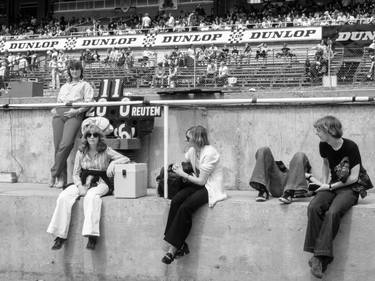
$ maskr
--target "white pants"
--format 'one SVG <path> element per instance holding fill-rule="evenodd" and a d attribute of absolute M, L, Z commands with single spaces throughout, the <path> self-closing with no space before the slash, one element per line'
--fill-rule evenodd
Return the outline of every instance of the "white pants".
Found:
<path fill-rule="evenodd" d="M 79 191 L 76 185 L 71 185 L 64 190 L 59 194 L 54 212 L 52 218 L 48 227 L 47 232 L 61 238 L 66 239 L 67 237 L 70 223 L 72 207 L 79 195 Z M 102 197 L 108 192 L 109 188 L 105 183 L 99 183 L 98 186 L 90 188 L 83 198 L 84 220 L 82 231 L 82 236 L 100 236 L 99 227 L 101 213 Z"/>

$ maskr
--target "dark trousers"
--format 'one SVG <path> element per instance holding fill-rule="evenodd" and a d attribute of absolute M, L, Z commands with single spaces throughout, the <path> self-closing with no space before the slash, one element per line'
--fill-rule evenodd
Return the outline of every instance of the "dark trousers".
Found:
<path fill-rule="evenodd" d="M 183 189 L 176 194 L 173 198 L 171 202 L 167 223 L 164 235 L 165 235 L 164 240 L 166 241 L 178 249 L 182 246 L 190 231 L 192 224 L 192 217 L 193 213 L 203 205 L 208 203 L 208 194 L 207 190 L 203 185 L 202 187 L 196 186 L 190 186 Z"/>
<path fill-rule="evenodd" d="M 67 175 L 67 159 L 74 145 L 74 143 L 77 133 L 79 132 L 83 117 L 80 115 L 76 117 L 69 118 L 58 116 L 54 116 L 52 122 L 53 134 L 55 153 L 55 160 L 53 165 L 51 169 L 51 175 L 54 177 L 63 177 L 66 182 Z"/>
<path fill-rule="evenodd" d="M 258 149 L 255 156 L 256 160 L 255 166 L 250 179 L 250 185 L 257 190 L 259 184 L 263 185 L 273 197 L 280 197 L 283 193 L 284 190 L 294 190 L 295 193 L 305 193 L 307 190 L 307 181 L 305 178 L 305 172 L 310 171 L 311 167 L 307 156 L 301 152 L 295 153 L 289 164 L 289 170 L 282 172 L 276 164 L 272 153 L 269 147 L 263 147 Z"/>
<path fill-rule="evenodd" d="M 304 251 L 314 253 L 315 256 L 323 256 L 333 258 L 333 241 L 338 231 L 342 217 L 353 205 L 357 204 L 358 198 L 358 194 L 352 190 L 350 186 L 333 191 L 326 191 L 318 192 L 316 196 L 311 201 L 308 207 L 308 219 L 304 247 Z"/>

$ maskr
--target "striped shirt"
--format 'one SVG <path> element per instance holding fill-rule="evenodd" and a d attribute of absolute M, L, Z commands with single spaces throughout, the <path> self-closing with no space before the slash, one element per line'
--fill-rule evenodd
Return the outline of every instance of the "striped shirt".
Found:
<path fill-rule="evenodd" d="M 108 167 L 110 162 L 114 160 L 123 159 L 123 163 L 129 162 L 130 160 L 129 158 L 117 152 L 108 146 L 104 152 L 100 153 L 97 152 L 92 158 L 88 153 L 82 153 L 81 151 L 77 151 L 73 171 L 73 181 L 75 185 L 82 184 L 80 176 L 81 174 L 81 170 L 84 169 L 91 170 L 106 171 Z"/>

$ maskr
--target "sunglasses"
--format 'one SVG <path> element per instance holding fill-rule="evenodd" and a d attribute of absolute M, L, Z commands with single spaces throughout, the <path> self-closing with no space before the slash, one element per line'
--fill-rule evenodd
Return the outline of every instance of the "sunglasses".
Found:
<path fill-rule="evenodd" d="M 190 142 L 191 138 L 192 137 L 186 136 L 186 141 L 189 142 Z"/>
<path fill-rule="evenodd" d="M 85 136 L 85 138 L 91 138 L 89 137 L 98 138 L 99 136 L 99 134 L 97 133 L 87 133 Z"/>

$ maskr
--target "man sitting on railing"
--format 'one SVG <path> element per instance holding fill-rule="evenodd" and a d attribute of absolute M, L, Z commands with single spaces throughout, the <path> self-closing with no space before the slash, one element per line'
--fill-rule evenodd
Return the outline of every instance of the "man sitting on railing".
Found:
<path fill-rule="evenodd" d="M 255 57 L 257 61 L 260 58 L 258 57 L 262 57 L 264 61 L 267 57 L 267 55 L 270 50 L 267 45 L 266 43 L 262 43 L 256 47 L 259 48 L 256 51 L 256 55 Z"/>
<path fill-rule="evenodd" d="M 217 66 L 215 62 L 216 61 L 210 60 L 207 65 L 205 76 L 198 78 L 198 85 L 204 85 L 208 83 L 209 81 L 214 82 L 216 82 L 217 70 Z"/>
<path fill-rule="evenodd" d="M 276 54 L 276 58 L 284 57 L 285 58 L 289 58 L 291 59 L 296 56 L 296 55 L 292 53 L 290 49 L 287 45 L 287 43 L 284 43 L 283 45 L 283 49 L 282 47 L 281 52 Z"/>
<path fill-rule="evenodd" d="M 250 61 L 251 51 L 251 47 L 248 42 L 247 44 L 246 42 L 246 44 L 243 51 L 241 55 L 241 60 L 245 59 L 245 62 L 246 60 L 248 64 Z"/>

